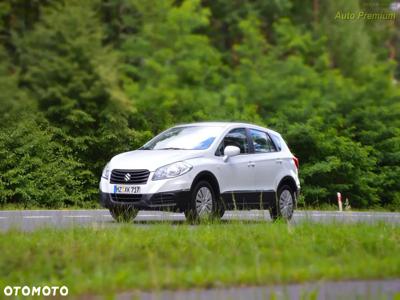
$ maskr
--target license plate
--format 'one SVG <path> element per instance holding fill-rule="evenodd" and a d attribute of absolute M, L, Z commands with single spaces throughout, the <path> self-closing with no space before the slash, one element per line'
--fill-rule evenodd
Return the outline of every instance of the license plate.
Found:
<path fill-rule="evenodd" d="M 114 195 L 115 193 L 126 194 L 136 194 L 140 193 L 140 186 L 134 186 L 118 185 L 114 185 Z"/>

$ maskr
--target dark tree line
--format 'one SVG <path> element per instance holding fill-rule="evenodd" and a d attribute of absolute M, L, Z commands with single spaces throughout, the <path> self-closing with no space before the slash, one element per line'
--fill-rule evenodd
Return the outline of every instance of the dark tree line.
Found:
<path fill-rule="evenodd" d="M 309 205 L 333 203 L 337 190 L 349 198 L 352 206 L 362 208 L 379 206 L 400 209 L 400 89 L 398 84 L 400 43 L 398 21 L 338 20 L 334 18 L 337 11 L 389 11 L 390 2 L 382 1 L 374 8 L 355 0 L 325 1 L 277 0 L 273 1 L 191 0 L 102 0 L 9 0 L 0 2 L 0 204 L 16 203 L 28 206 L 62 207 L 70 205 L 91 206 L 97 201 L 97 184 L 103 165 L 116 153 L 136 148 L 154 134 L 176 123 L 212 120 L 225 120 L 254 122 L 280 131 L 287 140 L 292 151 L 300 158 L 303 189 L 302 202 Z"/>

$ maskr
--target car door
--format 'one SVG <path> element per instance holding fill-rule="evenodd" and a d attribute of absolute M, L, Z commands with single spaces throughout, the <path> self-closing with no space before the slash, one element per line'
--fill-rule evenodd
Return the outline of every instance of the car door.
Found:
<path fill-rule="evenodd" d="M 282 159 L 276 147 L 267 132 L 255 129 L 248 129 L 253 154 L 251 159 L 254 163 L 255 177 L 255 189 L 257 190 L 259 197 L 258 202 L 254 206 L 267 206 L 270 202 L 274 200 L 275 192 L 275 183 L 277 175 L 280 173 L 282 166 Z"/>
<path fill-rule="evenodd" d="M 217 150 L 216 155 L 223 157 L 223 151 L 226 146 L 234 146 L 239 147 L 240 151 L 239 155 L 231 157 L 225 162 L 221 162 L 220 167 L 220 174 L 219 178 L 221 189 L 221 196 L 226 206 L 230 208 L 244 208 L 248 202 L 253 201 L 252 191 L 254 190 L 255 178 L 255 169 L 252 164 L 250 150 L 250 146 L 246 128 L 236 128 L 227 133 Z"/>

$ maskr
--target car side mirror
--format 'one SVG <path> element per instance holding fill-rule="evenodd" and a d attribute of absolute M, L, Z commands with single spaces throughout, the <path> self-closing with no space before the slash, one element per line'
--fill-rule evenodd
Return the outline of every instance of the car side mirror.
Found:
<path fill-rule="evenodd" d="M 240 154 L 240 148 L 235 146 L 228 146 L 224 148 L 224 156 L 223 158 L 224 162 L 228 161 L 229 157 L 236 156 Z"/>

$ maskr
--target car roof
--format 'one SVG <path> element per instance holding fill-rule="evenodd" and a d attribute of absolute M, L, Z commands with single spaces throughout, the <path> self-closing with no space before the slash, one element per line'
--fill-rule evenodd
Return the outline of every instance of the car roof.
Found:
<path fill-rule="evenodd" d="M 253 124 L 241 122 L 198 122 L 196 123 L 189 123 L 176 125 L 175 127 L 191 126 L 208 127 L 214 127 L 212 126 L 219 127 L 231 128 L 240 127 L 245 127 L 257 129 L 262 130 L 266 130 L 279 136 L 281 135 L 277 132 L 268 128 L 260 126 Z"/>

